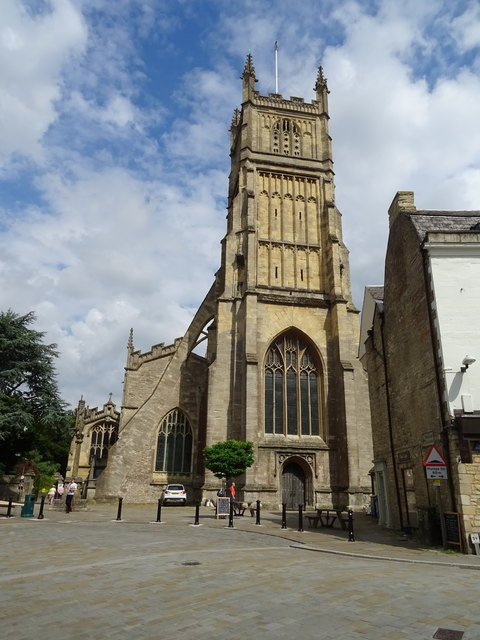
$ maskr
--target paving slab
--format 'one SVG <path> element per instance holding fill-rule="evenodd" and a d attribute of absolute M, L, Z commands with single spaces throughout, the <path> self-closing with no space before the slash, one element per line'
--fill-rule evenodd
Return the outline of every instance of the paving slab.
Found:
<path fill-rule="evenodd" d="M 292 512 L 287 516 L 287 529 L 282 529 L 280 513 L 263 512 L 260 526 L 251 516 L 236 517 L 231 528 L 227 519 L 216 519 L 210 509 L 200 509 L 199 525 L 195 525 L 194 507 L 163 507 L 159 524 L 156 520 L 156 505 L 125 505 L 119 522 L 116 505 L 97 505 L 69 514 L 46 507 L 43 518 L 0 518 L 2 569 L 0 576 L 2 603 L 0 613 L 2 638 L 51 640 L 130 639 L 178 638 L 183 639 L 254 639 L 313 638 L 343 640 L 407 639 L 411 640 L 433 638 L 439 628 L 463 633 L 463 640 L 479 639 L 478 586 L 480 563 L 477 557 L 426 549 L 398 533 L 379 528 L 372 518 L 362 514 L 355 517 L 355 542 L 348 542 L 347 532 L 336 529 L 309 529 L 298 531 L 298 515 Z"/>

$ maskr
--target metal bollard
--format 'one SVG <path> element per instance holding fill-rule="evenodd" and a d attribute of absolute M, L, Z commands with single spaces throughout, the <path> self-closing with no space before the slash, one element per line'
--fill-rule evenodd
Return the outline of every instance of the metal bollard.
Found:
<path fill-rule="evenodd" d="M 119 521 L 121 521 L 122 505 L 123 501 L 123 497 L 119 497 L 117 516 L 116 520 Z"/>
<path fill-rule="evenodd" d="M 233 528 L 234 524 L 233 523 L 234 507 L 233 502 L 230 502 L 229 520 L 229 524 L 228 526 L 229 528 Z"/>
<path fill-rule="evenodd" d="M 161 506 L 162 500 L 160 497 L 158 500 L 157 513 L 157 517 L 156 522 L 160 523 L 161 521 Z"/>
<path fill-rule="evenodd" d="M 299 505 L 298 527 L 298 531 L 301 532 L 303 532 L 304 531 L 303 526 L 303 505 Z"/>
<path fill-rule="evenodd" d="M 256 503 L 256 525 L 260 525 L 261 524 L 260 519 L 260 508 L 261 510 L 260 503 L 261 505 L 260 500 L 257 500 Z"/>
<path fill-rule="evenodd" d="M 354 542 L 355 540 L 353 526 L 353 512 L 352 510 L 348 510 L 348 541 L 350 541 Z"/>
<path fill-rule="evenodd" d="M 281 528 L 283 529 L 287 529 L 287 525 L 286 508 L 286 503 L 283 503 L 282 506 L 282 523 Z"/>
<path fill-rule="evenodd" d="M 7 509 L 7 513 L 6 515 L 8 518 L 13 517 L 11 513 L 12 509 L 13 499 L 11 498 L 10 497 Z"/>
<path fill-rule="evenodd" d="M 195 518 L 194 525 L 199 525 L 199 513 L 200 505 L 201 504 L 197 503 L 195 509 Z"/>
<path fill-rule="evenodd" d="M 45 499 L 45 495 L 43 495 L 41 499 L 41 501 L 39 513 L 37 519 L 44 519 L 44 513 L 43 515 Z"/>

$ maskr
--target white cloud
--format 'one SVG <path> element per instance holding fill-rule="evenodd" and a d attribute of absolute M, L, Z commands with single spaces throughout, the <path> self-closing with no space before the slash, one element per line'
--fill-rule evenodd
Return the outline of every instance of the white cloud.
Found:
<path fill-rule="evenodd" d="M 61 97 L 61 73 L 71 56 L 81 54 L 85 46 L 87 35 L 87 29 L 80 13 L 69 0 L 60 0 L 50 3 L 48 12 L 35 15 L 28 13 L 21 3 L 14 0 L 3 0 L 0 18 L 0 84 L 2 91 L 0 102 L 0 161 L 8 162 L 12 154 L 20 154 L 36 161 L 41 161 L 44 155 L 41 143 L 42 137 L 58 116 L 55 103 Z"/>
<path fill-rule="evenodd" d="M 241 74 L 246 53 L 251 50 L 262 94 L 274 91 L 273 41 L 279 40 L 280 92 L 312 99 L 318 64 L 323 64 L 328 81 L 338 205 L 343 214 L 344 237 L 350 252 L 355 301 L 360 305 L 365 284 L 381 283 L 388 225 L 387 210 L 396 190 L 415 190 L 418 208 L 480 208 L 480 135 L 477 124 L 477 106 L 480 101 L 477 3 L 472 0 L 454 8 L 445 0 L 362 2 L 305 0 L 292 12 L 290 3 L 279 0 L 230 4 L 211 3 L 207 10 L 191 3 L 90 0 L 46 2 L 44 12 L 29 13 L 21 2 L 4 0 L 0 22 L 0 118 L 0 155 L 17 171 L 23 182 L 5 181 L 14 194 L 4 201 L 0 227 L 0 309 L 36 310 L 39 328 L 60 346 L 59 377 L 64 397 L 74 405 L 82 393 L 90 405 L 105 403 L 111 390 L 119 403 L 129 328 L 134 327 L 135 347 L 142 350 L 182 335 L 211 284 L 220 261 L 220 242 L 225 230 L 230 120 L 241 101 Z M 19 156 L 41 163 L 40 169 L 24 172 L 14 162 Z M 153 47 L 166 51 L 161 74 L 156 74 Z M 165 62 L 170 59 L 185 66 L 175 75 Z"/>
<path fill-rule="evenodd" d="M 467 7 L 465 11 L 453 20 L 451 24 L 452 34 L 455 36 L 457 45 L 460 51 L 464 52 L 480 47 L 480 6 L 477 1 Z"/>

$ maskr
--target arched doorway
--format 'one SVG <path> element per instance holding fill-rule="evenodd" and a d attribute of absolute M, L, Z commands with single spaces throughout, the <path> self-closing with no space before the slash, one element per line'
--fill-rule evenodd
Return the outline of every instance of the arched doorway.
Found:
<path fill-rule="evenodd" d="M 297 509 L 299 505 L 306 505 L 306 479 L 304 470 L 297 462 L 289 462 L 284 465 L 282 473 L 282 503 L 286 504 L 287 509 Z"/>

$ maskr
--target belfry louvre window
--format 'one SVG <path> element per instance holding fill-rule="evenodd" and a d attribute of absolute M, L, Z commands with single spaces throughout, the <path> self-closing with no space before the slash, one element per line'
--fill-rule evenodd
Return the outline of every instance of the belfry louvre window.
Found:
<path fill-rule="evenodd" d="M 301 151 L 301 141 L 300 128 L 293 122 L 288 119 L 279 119 L 274 123 L 272 130 L 272 148 L 274 153 L 278 153 L 281 152 L 286 155 L 292 155 L 292 149 L 293 151 L 293 155 L 299 156 Z"/>
<path fill-rule="evenodd" d="M 293 435 L 297 436 L 306 435 L 320 435 L 319 384 L 319 374 L 313 352 L 302 339 L 292 331 L 277 338 L 267 353 L 265 365 L 265 432 L 272 434 Z"/>
<path fill-rule="evenodd" d="M 191 427 L 184 413 L 180 409 L 175 409 L 168 414 L 161 423 L 158 435 L 155 470 L 166 472 L 187 473 L 191 472 L 192 456 L 192 447 L 193 439 Z"/>

